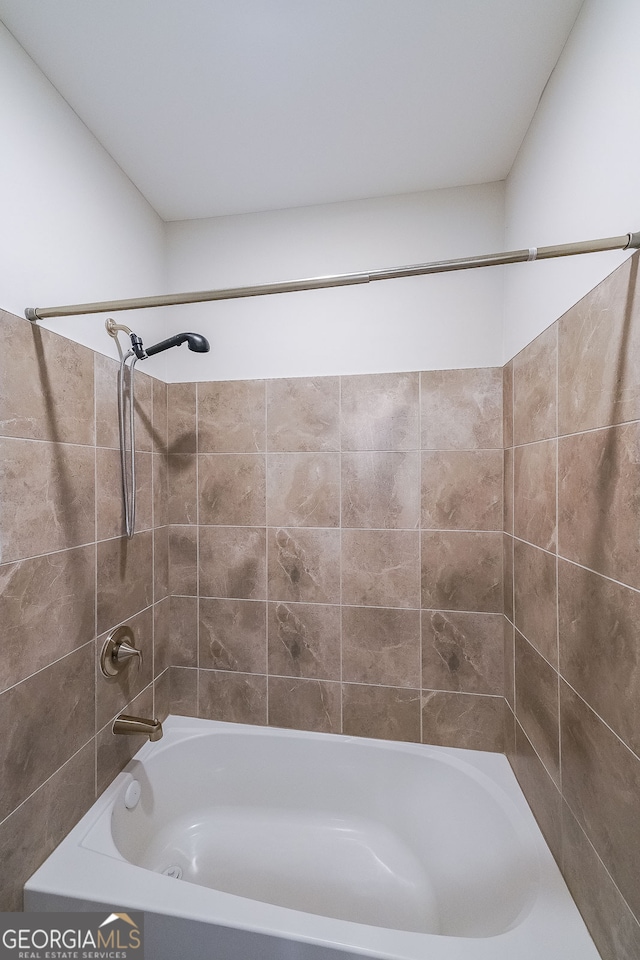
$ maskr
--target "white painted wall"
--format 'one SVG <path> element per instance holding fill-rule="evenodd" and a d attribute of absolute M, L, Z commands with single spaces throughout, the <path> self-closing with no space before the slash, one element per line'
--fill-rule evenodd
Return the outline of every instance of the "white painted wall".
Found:
<path fill-rule="evenodd" d="M 640 231 L 640 191 L 636 183 L 640 144 L 640 75 L 633 69 L 640 30 L 640 4 L 635 0 L 587 0 L 540 104 L 506 185 L 498 184 L 165 225 L 15 41 L 0 24 L 0 265 L 0 307 L 21 314 L 25 307 L 288 279 L 304 276 L 375 269 L 400 264 Z M 174 329 L 199 329 L 212 339 L 212 353 L 206 357 L 189 354 L 185 347 L 169 355 L 168 380 L 294 376 L 500 364 L 511 357 L 609 273 L 629 254 L 612 253 L 442 276 L 399 280 L 352 288 L 118 315 L 151 342 Z M 104 316 L 50 321 L 44 325 L 112 356 L 113 345 L 103 330 Z M 149 372 L 163 375 L 164 357 L 144 365 Z"/>
<path fill-rule="evenodd" d="M 46 306 L 159 293 L 164 291 L 164 223 L 5 28 L 0 26 L 0 308 L 22 316 L 26 306 Z M 104 316 L 45 321 L 41 324 L 101 352 L 115 356 L 114 344 L 104 330 Z M 153 341 L 164 336 L 165 318 L 158 310 L 115 315 Z M 150 360 L 144 370 L 157 374 L 165 364 Z"/>
<path fill-rule="evenodd" d="M 636 0 L 586 0 L 546 90 L 506 184 L 506 242 L 509 249 L 613 236 L 640 230 L 640 74 L 635 67 L 640 43 L 640 3 Z M 514 355 L 612 271 L 630 254 L 613 252 L 508 267 L 505 274 L 504 362 Z"/>
<path fill-rule="evenodd" d="M 166 374 L 171 381 L 323 375 L 497 365 L 501 363 L 500 337 L 503 287 L 502 267 L 454 274 L 376 282 L 369 285 L 179 307 L 171 320 L 175 327 L 203 332 L 211 341 L 212 351 L 205 359 L 182 350 L 171 355 Z M 496 251 L 503 249 L 503 183 L 484 185 L 287 210 L 167 224 L 169 286 L 172 291 L 210 289 L 376 269 Z"/>

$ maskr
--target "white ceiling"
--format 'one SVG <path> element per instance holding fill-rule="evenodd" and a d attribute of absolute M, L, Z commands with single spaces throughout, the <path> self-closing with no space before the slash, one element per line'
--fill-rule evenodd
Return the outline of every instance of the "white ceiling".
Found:
<path fill-rule="evenodd" d="M 581 7 L 580 0 L 31 0 L 0 0 L 0 18 L 164 220 L 206 217 L 394 194 L 500 180 L 508 174 L 546 83 Z"/>

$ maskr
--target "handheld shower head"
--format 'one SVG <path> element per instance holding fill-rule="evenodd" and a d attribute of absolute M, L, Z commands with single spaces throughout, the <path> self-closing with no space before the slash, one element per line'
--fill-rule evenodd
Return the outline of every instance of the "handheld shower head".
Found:
<path fill-rule="evenodd" d="M 210 350 L 210 345 L 206 338 L 200 334 L 185 332 L 176 335 L 149 347 L 144 348 L 147 356 L 152 356 L 163 351 L 186 342 L 190 351 L 206 353 Z"/>

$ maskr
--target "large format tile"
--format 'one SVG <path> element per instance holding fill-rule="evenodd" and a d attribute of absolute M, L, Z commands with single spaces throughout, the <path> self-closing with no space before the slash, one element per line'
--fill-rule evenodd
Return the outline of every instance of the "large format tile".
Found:
<path fill-rule="evenodd" d="M 423 531 L 421 555 L 422 573 L 422 607 L 427 609 L 472 611 L 501 613 L 503 608 L 502 558 L 503 542 L 503 533 L 448 531 Z"/>
<path fill-rule="evenodd" d="M 503 376 L 501 368 L 476 368 L 421 372 L 421 445 L 423 450 L 467 450 L 503 447 L 502 432 L 503 423 L 502 382 Z"/>
<path fill-rule="evenodd" d="M 200 595 L 206 597 L 266 600 L 266 541 L 264 528 L 252 527 L 224 527 L 202 526 L 200 530 L 199 571 Z"/>
<path fill-rule="evenodd" d="M 422 686 L 432 690 L 455 691 L 481 694 L 502 695 L 504 686 L 504 617 L 500 614 L 488 614 L 426 610 L 422 614 Z"/>
<path fill-rule="evenodd" d="M 394 608 L 387 609 L 343 606 L 342 612 L 343 681 L 417 688 L 420 684 L 420 611 Z"/>
<path fill-rule="evenodd" d="M 197 384 L 198 406 L 198 449 L 200 453 L 254 453 L 265 451 L 265 382 L 261 380 L 251 381 L 233 381 L 201 383 Z"/>
<path fill-rule="evenodd" d="M 593 712 L 565 683 L 561 683 L 562 782 L 565 799 L 631 908 L 638 915 L 640 911 L 640 875 L 637 870 L 640 859 L 640 818 L 638 814 L 638 798 L 640 794 L 640 762 Z"/>
<path fill-rule="evenodd" d="M 153 439 L 154 441 L 153 452 L 162 455 L 166 455 L 167 451 L 168 407 L 167 399 L 168 393 L 167 384 L 154 378 L 152 382 L 153 418 Z"/>
<path fill-rule="evenodd" d="M 4 562 L 55 551 L 91 542 L 95 540 L 95 490 L 94 486 L 95 454 L 94 447 L 8 438 L 0 440 L 0 553 Z"/>
<path fill-rule="evenodd" d="M 94 383 L 93 352 L 84 346 L 15 316 L 2 312 L 3 348 L 0 354 L 0 436 L 4 436 L 82 444 L 94 444 Z"/>
<path fill-rule="evenodd" d="M 513 446 L 513 361 L 509 361 L 502 369 L 503 377 L 503 433 L 504 447 L 509 448 Z"/>
<path fill-rule="evenodd" d="M 559 560 L 559 633 L 560 667 L 562 675 L 631 748 L 640 754 L 640 644 L 638 638 L 638 625 L 640 621 L 640 593 L 567 562 Z"/>
<path fill-rule="evenodd" d="M 503 483 L 504 487 L 503 498 L 503 529 L 505 533 L 514 534 L 514 449 L 504 449 L 503 472 Z"/>
<path fill-rule="evenodd" d="M 636 588 L 640 587 L 640 515 L 637 492 L 640 481 L 640 423 L 632 423 L 559 439 L 558 459 L 558 527 L 559 553 L 565 557 Z"/>
<path fill-rule="evenodd" d="M 92 740 L 69 760 L 20 807 L 0 825 L 0 857 L 3 867 L 0 877 L 0 911 L 23 911 L 23 887 L 31 875 L 54 850 L 94 802 L 95 794 L 95 746 Z"/>
<path fill-rule="evenodd" d="M 514 453 L 514 483 L 513 506 L 514 535 L 552 552 L 556 549 L 556 484 L 557 444 L 555 440 L 533 443 L 515 448 Z"/>
<path fill-rule="evenodd" d="M 168 525 L 168 457 L 163 454 L 153 454 L 152 459 L 153 506 L 153 521 L 155 527 L 164 526 Z"/>
<path fill-rule="evenodd" d="M 309 604 L 276 602 L 268 604 L 268 658 L 269 674 L 329 680 L 340 680 L 340 640 L 341 634 L 340 607 L 336 605 Z"/>
<path fill-rule="evenodd" d="M 336 453 L 276 453 L 267 455 L 267 523 L 271 526 L 283 526 L 338 527 L 340 522 L 340 456 Z"/>
<path fill-rule="evenodd" d="M 516 630 L 515 649 L 515 701 L 517 718 L 543 763 L 554 780 L 559 784 L 560 776 L 559 735 L 558 674 Z"/>
<path fill-rule="evenodd" d="M 264 525 L 266 521 L 266 508 L 265 501 L 266 491 L 265 458 L 260 454 L 218 454 L 214 455 L 198 455 L 199 520 L 200 524 L 253 525 Z"/>
<path fill-rule="evenodd" d="M 341 534 L 339 529 L 276 528 L 267 530 L 268 556 L 268 598 L 272 600 L 320 603 L 340 603 L 340 566 Z"/>
<path fill-rule="evenodd" d="M 270 726 L 300 729 L 329 733 L 340 733 L 341 725 L 340 694 L 340 684 L 313 679 L 297 679 L 281 677 L 269 677 L 269 698 L 268 721 Z"/>
<path fill-rule="evenodd" d="M 420 742 L 420 690 L 386 686 L 346 683 L 343 686 L 343 733 L 347 735 L 415 742 Z"/>
<path fill-rule="evenodd" d="M 503 526 L 503 452 L 498 450 L 474 450 L 470 451 L 435 451 L 422 453 L 421 502 L 421 526 L 426 529 L 501 530 Z"/>
<path fill-rule="evenodd" d="M 390 450 L 401 451 L 418 449 L 419 445 L 419 373 L 386 373 L 341 377 L 341 445 L 343 451 L 372 450 L 385 451 Z"/>
<path fill-rule="evenodd" d="M 503 697 L 484 696 L 450 692 L 422 691 L 422 742 L 442 746 L 453 746 L 462 748 L 501 752 L 504 744 L 504 712 L 505 706 Z"/>
<path fill-rule="evenodd" d="M 513 440 L 516 445 L 557 436 L 557 323 L 555 323 L 524 348 L 513 360 Z"/>
<path fill-rule="evenodd" d="M 196 383 L 169 383 L 167 393 L 168 405 L 167 448 L 170 454 L 188 454 L 197 452 L 196 427 Z"/>
<path fill-rule="evenodd" d="M 154 681 L 153 690 L 154 705 L 153 716 L 162 722 L 166 719 L 170 712 L 171 708 L 170 683 L 170 669 L 166 668 Z"/>
<path fill-rule="evenodd" d="M 231 722 L 265 725 L 267 721 L 267 677 L 228 671 L 200 670 L 195 672 L 198 677 L 198 716 L 203 718 Z"/>
<path fill-rule="evenodd" d="M 266 603 L 262 601 L 227 599 L 204 599 L 199 600 L 199 666 L 203 668 L 265 674 L 267 670 L 267 636 Z"/>
<path fill-rule="evenodd" d="M 97 600 L 97 631 L 101 633 L 122 622 L 149 606 L 153 601 L 153 531 L 144 531 L 136 534 L 132 539 L 122 538 L 103 541 L 97 544 L 98 589 Z"/>
<path fill-rule="evenodd" d="M 121 464 L 119 451 L 106 448 L 96 448 L 96 535 L 98 540 L 123 536 L 125 532 Z M 136 504 L 135 527 L 137 531 L 152 528 L 153 522 L 152 453 L 138 452 L 136 456 Z"/>
<path fill-rule="evenodd" d="M 119 448 L 118 388 L 118 380 L 119 362 L 99 353 L 94 353 L 95 414 L 96 426 L 96 445 L 103 447 Z"/>
<path fill-rule="evenodd" d="M 171 594 L 179 595 L 196 596 L 198 591 L 198 526 L 173 526 L 169 527 L 169 586 Z"/>
<path fill-rule="evenodd" d="M 558 661 L 557 646 L 557 603 L 556 560 L 555 556 L 519 540 L 514 540 L 514 609 L 515 625 L 524 637 L 556 668 Z"/>
<path fill-rule="evenodd" d="M 420 462 L 418 452 L 355 452 L 342 454 L 341 478 L 342 526 L 352 528 L 387 528 L 416 529 L 419 525 L 420 504 L 419 495 Z"/>
<path fill-rule="evenodd" d="M 198 457 L 194 454 L 170 454 L 167 458 L 167 493 L 166 508 L 168 523 L 173 524 L 196 524 L 198 520 Z"/>
<path fill-rule="evenodd" d="M 167 642 L 168 648 L 168 662 L 166 666 L 198 667 L 198 601 L 197 597 L 179 596 L 172 596 L 169 600 Z"/>
<path fill-rule="evenodd" d="M 169 591 L 169 540 L 168 538 L 169 528 L 165 526 L 161 527 L 156 527 L 153 531 L 153 538 L 154 586 L 154 593 L 153 591 L 154 603 L 167 596 Z"/>
<path fill-rule="evenodd" d="M 95 628 L 95 547 L 91 545 L 36 558 L 0 565 L 0 621 L 2 625 L 2 656 L 0 660 L 0 691 L 10 686 L 93 639 Z"/>
<path fill-rule="evenodd" d="M 280 379 L 267 381 L 267 449 L 272 452 L 317 451 L 336 451 L 340 449 L 340 426 L 339 422 L 340 382 L 338 377 Z"/>
<path fill-rule="evenodd" d="M 519 723 L 516 722 L 515 737 L 515 750 L 509 757 L 511 765 L 541 830 L 557 862 L 562 863 L 562 829 L 561 814 L 562 798 L 560 793 L 543 764 L 540 760 Z"/>
<path fill-rule="evenodd" d="M 512 623 L 514 622 L 514 538 L 505 534 L 503 538 L 503 612 L 506 618 Z"/>
<path fill-rule="evenodd" d="M 342 534 L 342 600 L 343 604 L 419 608 L 420 602 L 419 533 L 411 531 L 384 530 L 380 531 L 362 530 L 344 530 Z"/>
<path fill-rule="evenodd" d="M 515 627 L 505 616 L 504 621 L 504 696 L 512 711 L 515 709 Z"/>
<path fill-rule="evenodd" d="M 170 713 L 181 716 L 198 717 L 198 680 L 199 672 L 196 668 L 176 667 L 172 666 L 169 671 L 170 703 Z"/>
<path fill-rule="evenodd" d="M 563 840 L 563 874 L 568 887 L 582 915 L 603 960 L 636 960 L 640 955 L 640 925 L 627 906 L 601 861 L 568 808 L 564 803 L 562 812 Z"/>
<path fill-rule="evenodd" d="M 640 291 L 638 287 L 638 267 L 640 259 L 636 253 L 567 312 L 559 322 L 559 433 L 567 434 L 640 418 Z"/>
<path fill-rule="evenodd" d="M 170 616 L 170 605 L 173 598 L 165 597 L 162 601 L 155 603 L 153 607 L 154 622 L 153 627 L 153 675 L 155 679 L 169 668 L 171 661 L 170 628 L 169 620 Z M 186 598 L 196 603 L 196 598 Z M 178 600 L 183 598 L 174 598 Z"/>
<path fill-rule="evenodd" d="M 4 732 L 0 742 L 0 767 L 3 773 L 0 801 L 0 821 L 10 813 L 94 735 L 94 643 L 89 643 L 5 692 L 0 698 L 0 728 Z M 57 695 L 64 689 L 64 696 Z"/>
<path fill-rule="evenodd" d="M 137 451 L 153 452 L 155 445 L 153 431 L 153 378 L 136 368 L 134 380 L 135 412 L 135 447 Z"/>

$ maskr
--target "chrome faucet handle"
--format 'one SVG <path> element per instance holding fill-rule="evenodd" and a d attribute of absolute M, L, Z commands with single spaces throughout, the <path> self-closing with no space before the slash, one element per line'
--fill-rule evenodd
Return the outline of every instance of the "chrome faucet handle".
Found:
<path fill-rule="evenodd" d="M 141 650 L 135 647 L 134 636 L 130 627 L 122 625 L 110 632 L 105 641 L 100 655 L 100 666 L 102 674 L 108 678 L 116 676 L 127 667 L 132 657 L 138 657 L 138 670 L 143 664 L 143 655 Z"/>

